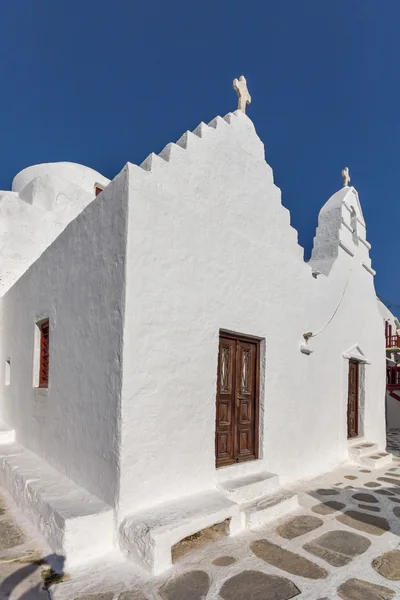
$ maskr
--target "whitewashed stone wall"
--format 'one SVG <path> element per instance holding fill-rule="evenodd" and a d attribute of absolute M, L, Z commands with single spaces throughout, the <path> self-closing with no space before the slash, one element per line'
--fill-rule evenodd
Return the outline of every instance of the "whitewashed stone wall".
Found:
<path fill-rule="evenodd" d="M 264 149 L 249 118 L 237 112 L 188 132 L 159 155 L 151 155 L 140 167 L 130 164 L 67 228 L 7 293 L 2 302 L 2 363 L 11 358 L 11 385 L 3 387 L 0 416 L 16 430 L 18 440 L 84 487 L 118 509 L 118 521 L 137 509 L 216 487 L 222 480 L 248 473 L 268 471 L 280 474 L 283 483 L 319 473 L 347 459 L 347 377 L 349 356 L 362 361 L 362 416 L 364 437 L 385 447 L 385 339 L 376 298 L 363 217 L 356 190 L 350 187 L 335 193 L 321 210 L 311 263 L 306 264 L 287 210 L 282 206 L 280 190 L 274 185 L 272 171 L 264 159 Z M 264 338 L 261 425 L 261 459 L 216 470 L 214 450 L 217 355 L 220 329 Z M 49 315 L 51 358 L 49 391 L 47 397 L 33 389 L 34 331 L 36 319 Z M 314 333 L 304 354 L 301 350 L 306 332 Z"/>
<path fill-rule="evenodd" d="M 0 295 L 4 294 L 13 284 L 44 251 L 63 230 L 94 198 L 94 187 L 97 182 L 103 187 L 108 186 L 109 180 L 90 168 L 74 163 L 52 163 L 31 166 L 20 172 L 13 180 L 12 191 L 0 191 L 0 250 L 1 256 Z"/>
<path fill-rule="evenodd" d="M 384 448 L 385 339 L 377 305 L 365 226 L 357 193 L 352 187 L 338 191 L 321 210 L 311 263 L 306 265 L 287 211 L 281 204 L 281 192 L 274 184 L 271 169 L 265 161 L 263 147 L 250 120 L 239 112 L 185 134 L 177 144 L 168 145 L 159 156 L 151 155 L 140 168 L 129 164 L 129 219 L 123 389 L 120 516 L 150 504 L 215 487 L 220 480 L 249 472 L 268 471 L 280 474 L 283 482 L 320 473 L 347 458 L 347 393 L 348 357 L 353 356 L 361 360 L 365 392 L 362 402 L 364 435 Z M 265 379 L 262 383 L 261 458 L 257 461 L 216 470 L 214 450 L 215 408 L 218 338 L 220 328 L 265 338 Z M 307 355 L 300 352 L 304 332 L 317 334 L 308 342 L 314 353 Z M 323 273 L 314 278 L 313 268 Z"/>
<path fill-rule="evenodd" d="M 1 299 L 1 358 L 2 390 L 0 408 L 0 419 L 15 428 L 18 442 L 36 453 L 61 472 L 110 505 L 114 505 L 119 483 L 119 447 L 122 338 L 124 311 L 124 272 L 126 237 L 126 210 L 127 196 L 124 190 L 126 176 L 124 170 L 61 234 L 56 240 Z M 43 318 L 50 318 L 50 366 L 49 389 L 34 388 L 35 370 L 38 364 L 35 346 L 36 323 Z M 10 385 L 4 385 L 5 364 L 10 359 Z"/>
<path fill-rule="evenodd" d="M 379 310 L 383 320 L 383 324 L 386 321 L 390 323 L 392 326 L 392 332 L 394 336 L 396 332 L 399 327 L 399 322 L 398 320 L 390 310 L 382 301 L 378 299 L 378 304 Z"/>

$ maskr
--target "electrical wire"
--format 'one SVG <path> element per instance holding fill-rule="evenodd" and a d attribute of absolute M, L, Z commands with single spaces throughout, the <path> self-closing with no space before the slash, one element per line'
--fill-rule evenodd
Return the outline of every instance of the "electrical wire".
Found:
<path fill-rule="evenodd" d="M 315 333 L 312 334 L 311 338 L 313 338 L 322 333 L 331 322 L 335 316 L 339 309 L 345 294 L 350 278 L 352 270 L 352 268 L 350 267 L 347 279 L 340 299 L 333 313 L 327 322 L 320 330 Z"/>
<path fill-rule="evenodd" d="M 400 304 L 397 303 L 389 299 L 384 297 L 379 294 L 376 294 L 379 300 L 381 300 L 388 308 L 392 306 L 397 307 L 395 308 L 400 308 Z"/>

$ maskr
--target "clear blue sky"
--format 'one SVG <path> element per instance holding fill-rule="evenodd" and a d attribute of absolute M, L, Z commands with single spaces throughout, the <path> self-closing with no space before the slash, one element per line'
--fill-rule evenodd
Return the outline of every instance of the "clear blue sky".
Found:
<path fill-rule="evenodd" d="M 358 189 L 367 223 L 378 292 L 400 305 L 400 282 L 397 265 L 397 242 L 400 214 L 399 189 L 400 127 L 400 0 L 201 0 L 153 0 L 146 2 L 127 0 L 15 0 L 1 3 L 0 72 L 0 124 L 2 152 L 0 189 L 9 189 L 14 174 L 33 163 L 67 160 L 83 163 L 113 178 L 128 161 L 139 163 L 152 151 L 158 152 L 185 131 L 236 108 L 236 95 L 232 88 L 232 79 L 244 73 L 254 100 L 248 111 L 266 148 L 267 159 L 274 170 L 276 183 L 282 188 L 284 205 L 290 209 L 294 226 L 299 230 L 299 240 L 309 254 L 320 207 L 341 185 L 341 168 L 349 165 L 353 184 Z"/>

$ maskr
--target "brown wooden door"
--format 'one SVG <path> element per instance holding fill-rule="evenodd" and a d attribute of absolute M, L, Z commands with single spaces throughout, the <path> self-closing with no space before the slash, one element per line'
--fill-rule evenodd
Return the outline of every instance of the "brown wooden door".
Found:
<path fill-rule="evenodd" d="M 217 467 L 254 459 L 258 457 L 258 425 L 259 403 L 258 399 L 259 391 L 259 341 L 242 336 L 234 336 L 230 334 L 221 334 L 219 346 L 216 411 L 216 463 Z"/>
<path fill-rule="evenodd" d="M 353 438 L 358 436 L 358 418 L 359 408 L 358 404 L 359 384 L 359 362 L 349 360 L 348 390 L 348 409 L 347 413 L 348 433 L 348 438 Z"/>

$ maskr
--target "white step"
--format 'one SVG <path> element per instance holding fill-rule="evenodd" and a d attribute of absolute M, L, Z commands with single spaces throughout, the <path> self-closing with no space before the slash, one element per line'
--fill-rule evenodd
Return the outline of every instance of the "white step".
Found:
<path fill-rule="evenodd" d="M 114 514 L 111 507 L 64 476 L 35 454 L 16 444 L 0 445 L 0 485 L 8 491 L 17 505 L 39 532 L 53 551 L 65 557 L 68 568 L 82 561 L 100 557 L 110 551 L 113 546 L 114 522 Z"/>
<path fill-rule="evenodd" d="M 288 490 L 280 489 L 278 493 L 269 495 L 263 498 L 242 507 L 243 513 L 244 511 L 246 527 L 251 529 L 265 524 L 271 521 L 279 518 L 299 508 L 298 495 Z"/>
<path fill-rule="evenodd" d="M 248 503 L 256 500 L 270 494 L 279 489 L 279 476 L 272 473 L 264 472 L 262 473 L 250 475 L 225 481 L 220 484 L 221 491 L 231 500 L 240 504 Z"/>
<path fill-rule="evenodd" d="M 140 564 L 154 575 L 158 575 L 172 566 L 171 550 L 174 545 L 185 538 L 213 525 L 230 519 L 229 534 L 236 533 L 244 529 L 244 519 L 237 504 L 226 498 L 222 493 L 213 490 L 161 504 L 128 516 L 120 526 L 119 537 L 120 545 L 130 559 Z"/>
<path fill-rule="evenodd" d="M 350 445 L 348 450 L 350 458 L 357 458 L 363 456 L 374 454 L 375 452 L 379 452 L 378 445 L 374 443 L 367 442 L 363 442 L 355 445 Z"/>
<path fill-rule="evenodd" d="M 377 469 L 382 468 L 392 463 L 393 455 L 383 452 L 378 452 L 378 453 L 366 456 L 358 457 L 356 464 L 360 466 L 367 467 L 373 469 Z"/>
<path fill-rule="evenodd" d="M 15 430 L 11 428 L 5 424 L 1 422 L 0 423 L 0 445 L 5 444 L 12 444 L 15 440 Z"/>

